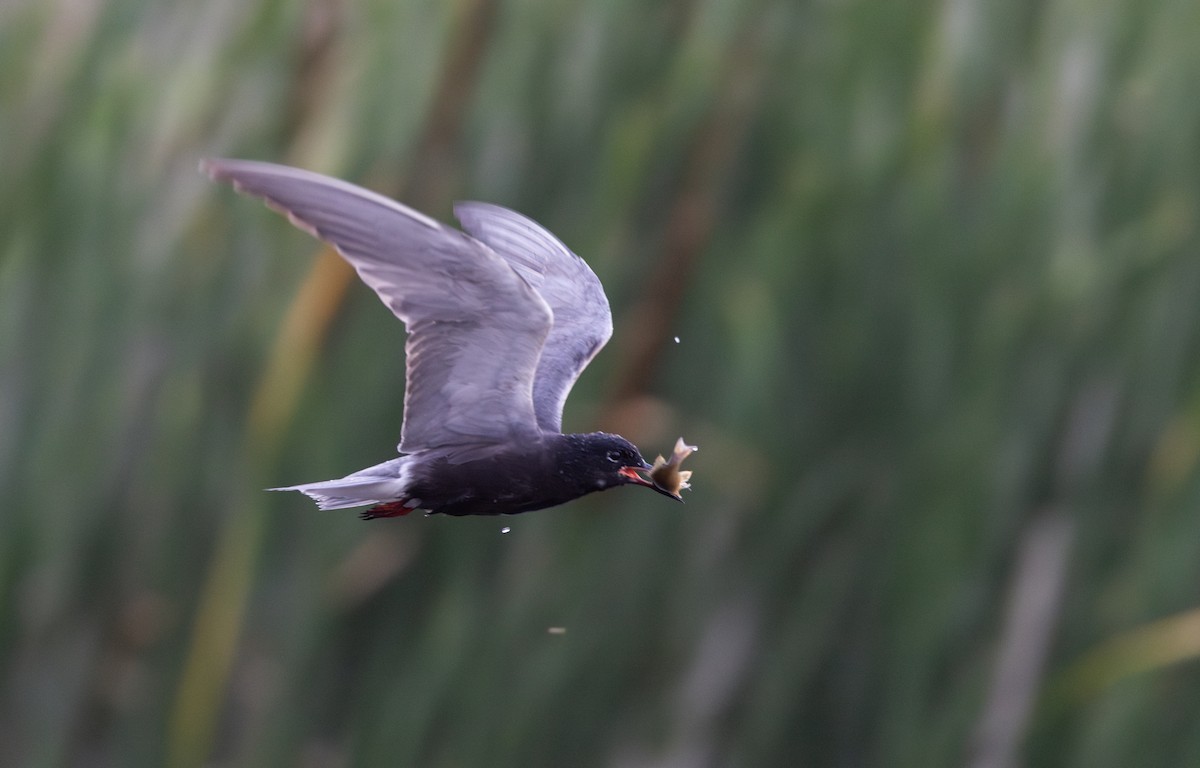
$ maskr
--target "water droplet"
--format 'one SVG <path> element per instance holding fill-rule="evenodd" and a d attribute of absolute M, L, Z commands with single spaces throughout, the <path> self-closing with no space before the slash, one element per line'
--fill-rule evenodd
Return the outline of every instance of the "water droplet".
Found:
<path fill-rule="evenodd" d="M 501 529 L 501 533 L 503 534 L 507 534 L 511 531 L 511 527 L 507 526 L 506 526 Z"/>
<path fill-rule="evenodd" d="M 675 336 L 674 338 L 674 342 L 677 344 L 681 343 L 680 342 L 680 338 L 679 336 Z"/>

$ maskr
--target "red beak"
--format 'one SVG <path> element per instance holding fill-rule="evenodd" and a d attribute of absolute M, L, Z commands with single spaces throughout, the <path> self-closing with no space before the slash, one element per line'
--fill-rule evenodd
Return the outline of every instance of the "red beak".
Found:
<path fill-rule="evenodd" d="M 649 487 L 654 487 L 653 483 L 638 474 L 639 471 L 646 471 L 642 468 L 633 466 L 623 466 L 617 472 L 624 477 L 630 482 Z"/>

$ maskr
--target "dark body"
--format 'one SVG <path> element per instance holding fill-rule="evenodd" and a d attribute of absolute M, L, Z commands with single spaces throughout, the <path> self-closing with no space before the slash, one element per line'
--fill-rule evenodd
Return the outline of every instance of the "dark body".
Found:
<path fill-rule="evenodd" d="M 619 473 L 621 467 L 648 467 L 636 448 L 619 436 L 602 433 L 582 434 L 545 434 L 540 439 L 487 446 L 472 446 L 465 456 L 441 456 L 422 463 L 415 473 L 408 494 L 431 514 L 458 516 L 477 515 L 511 515 L 555 506 L 587 494 L 636 481 Z"/>

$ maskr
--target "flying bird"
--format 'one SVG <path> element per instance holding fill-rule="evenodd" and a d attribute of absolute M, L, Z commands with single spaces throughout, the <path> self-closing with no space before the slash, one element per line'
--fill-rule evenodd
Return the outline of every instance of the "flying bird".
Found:
<path fill-rule="evenodd" d="M 453 207 L 462 232 L 392 200 L 352 184 L 312 172 L 269 163 L 221 159 L 201 162 L 201 171 L 267 203 L 301 229 L 333 246 L 407 328 L 404 413 L 398 457 L 338 479 L 271 489 L 301 491 L 325 510 L 372 505 L 359 515 L 364 519 L 401 516 L 416 510 L 457 516 L 516 514 L 558 505 L 595 491 L 633 483 L 676 498 L 644 475 L 652 468 L 632 443 L 617 434 L 562 434 L 560 414 L 575 380 L 612 335 L 611 313 L 603 287 L 588 265 L 543 227 L 521 214 L 489 203 L 461 202 Z"/>

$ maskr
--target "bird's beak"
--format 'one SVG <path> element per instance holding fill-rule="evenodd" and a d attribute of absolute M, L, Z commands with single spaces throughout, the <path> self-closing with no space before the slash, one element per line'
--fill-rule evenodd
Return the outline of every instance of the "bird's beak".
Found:
<path fill-rule="evenodd" d="M 673 493 L 661 487 L 652 481 L 643 477 L 639 472 L 648 472 L 652 467 L 648 464 L 640 467 L 634 466 L 626 466 L 619 469 L 618 473 L 627 479 L 629 482 L 647 487 L 663 495 L 678 501 L 683 502 L 682 496 Z"/>

